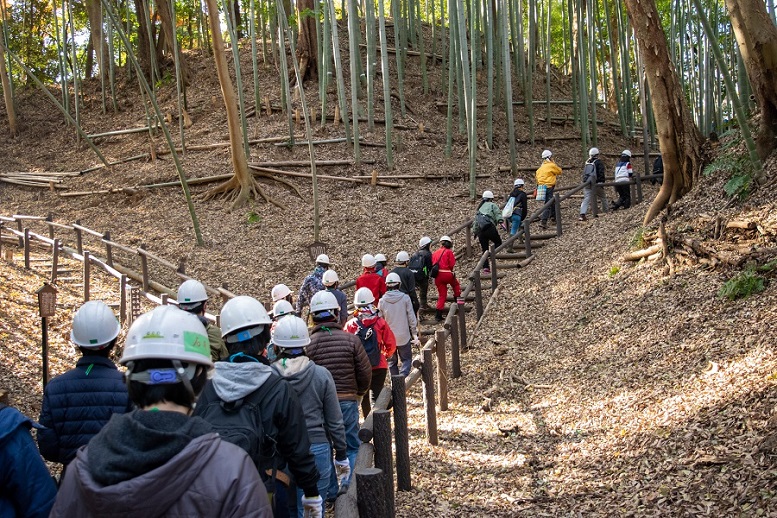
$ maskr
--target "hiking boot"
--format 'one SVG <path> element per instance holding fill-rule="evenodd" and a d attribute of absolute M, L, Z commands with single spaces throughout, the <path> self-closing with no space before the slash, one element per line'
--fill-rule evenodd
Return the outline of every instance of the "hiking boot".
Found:
<path fill-rule="evenodd" d="M 440 322 L 444 320 L 442 312 L 443 311 L 438 309 L 437 311 L 436 309 L 435 320 L 435 321 Z"/>
<path fill-rule="evenodd" d="M 586 221 L 586 215 L 584 214 L 580 214 L 578 218 L 578 221 Z"/>

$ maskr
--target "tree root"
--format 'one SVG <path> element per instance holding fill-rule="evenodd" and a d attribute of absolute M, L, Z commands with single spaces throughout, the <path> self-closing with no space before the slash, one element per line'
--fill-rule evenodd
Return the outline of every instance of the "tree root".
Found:
<path fill-rule="evenodd" d="M 233 178 L 211 189 L 204 194 L 203 199 L 207 201 L 215 198 L 221 196 L 225 197 L 227 201 L 231 202 L 230 210 L 237 209 L 246 203 L 251 196 L 255 197 L 260 196 L 267 202 L 271 203 L 281 209 L 286 210 L 286 206 L 266 193 L 264 189 L 252 178 L 248 185 L 242 185 L 235 175 Z"/>

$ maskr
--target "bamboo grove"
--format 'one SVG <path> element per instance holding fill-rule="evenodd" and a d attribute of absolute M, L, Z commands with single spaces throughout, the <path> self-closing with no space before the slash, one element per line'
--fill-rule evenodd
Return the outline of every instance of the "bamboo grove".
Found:
<path fill-rule="evenodd" d="M 442 105 L 447 115 L 446 155 L 450 156 L 455 133 L 466 135 L 469 145 L 470 195 L 475 196 L 475 171 L 479 140 L 489 147 L 508 146 L 512 170 L 517 168 L 516 139 L 534 142 L 537 123 L 552 122 L 553 104 L 569 105 L 580 134 L 581 151 L 597 143 L 597 114 L 606 109 L 618 113 L 619 131 L 625 136 L 644 135 L 646 143 L 656 144 L 656 122 L 632 22 L 622 1 L 580 0 L 304 0 L 276 2 L 272 0 L 120 0 L 2 0 L 1 5 L 2 36 L 0 73 L 12 135 L 15 131 L 14 89 L 37 83 L 58 95 L 51 98 L 74 128 L 75 139 L 86 138 L 79 125 L 85 105 L 81 86 L 87 77 L 99 80 L 102 112 L 117 110 L 117 76 L 138 79 L 138 96 L 146 108 L 147 128 L 150 136 L 163 127 L 170 146 L 186 151 L 186 88 L 194 79 L 186 61 L 189 52 L 214 53 L 214 41 L 224 41 L 233 68 L 242 152 L 250 160 L 248 113 L 260 120 L 271 100 L 277 100 L 289 122 L 289 144 L 294 144 L 294 114 L 301 108 L 308 125 L 340 121 L 356 162 L 361 157 L 362 132 L 381 124 L 385 129 L 387 167 L 394 168 L 394 124 L 407 120 L 406 79 L 409 74 L 420 77 L 424 95 Z M 753 108 L 751 88 L 727 10 L 720 0 L 658 0 L 656 5 L 679 81 L 697 127 L 703 134 L 722 133 Z M 180 125 L 168 132 L 155 100 L 159 87 L 175 82 Z M 554 99 L 550 87 L 562 76 L 571 78 L 571 96 Z M 268 68 L 281 69 L 277 85 L 260 81 Z M 507 135 L 494 135 L 494 120 L 506 121 Z M 306 102 L 298 83 L 317 84 Z M 250 71 L 239 59 L 239 49 L 250 49 Z M 765 11 L 775 25 L 774 0 L 766 0 Z M 516 124 L 516 106 L 524 110 L 526 124 Z"/>

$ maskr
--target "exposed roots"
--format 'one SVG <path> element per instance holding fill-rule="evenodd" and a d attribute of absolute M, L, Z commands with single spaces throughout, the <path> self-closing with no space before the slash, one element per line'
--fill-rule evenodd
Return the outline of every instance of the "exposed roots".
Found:
<path fill-rule="evenodd" d="M 271 203 L 284 210 L 288 208 L 283 204 L 267 194 L 263 188 L 252 178 L 248 185 L 241 184 L 236 175 L 233 178 L 213 188 L 206 192 L 203 199 L 207 201 L 223 195 L 227 202 L 231 202 L 230 210 L 236 209 L 244 205 L 252 196 L 255 198 L 260 196 L 267 202 Z"/>

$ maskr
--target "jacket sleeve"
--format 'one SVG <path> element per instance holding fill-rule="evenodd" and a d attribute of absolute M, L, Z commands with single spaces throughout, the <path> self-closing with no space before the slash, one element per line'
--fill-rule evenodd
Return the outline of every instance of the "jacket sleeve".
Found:
<path fill-rule="evenodd" d="M 61 462 L 60 455 L 60 447 L 58 435 L 54 427 L 51 409 L 49 393 L 46 391 L 44 394 L 39 422 L 44 428 L 37 430 L 37 435 L 38 447 L 42 456 L 47 460 L 53 462 Z"/>
<path fill-rule="evenodd" d="M 314 456 L 310 452 L 310 445 L 305 418 L 301 405 L 294 391 L 285 380 L 279 383 L 285 393 L 279 399 L 284 405 L 282 411 L 277 411 L 273 417 L 274 423 L 278 431 L 277 440 L 279 453 L 286 461 L 299 486 L 307 497 L 318 495 L 317 483 L 319 478 L 319 473 L 316 466 Z"/>
<path fill-rule="evenodd" d="M 347 449 L 343 419 L 342 413 L 337 396 L 336 389 L 332 375 L 327 369 L 320 367 L 320 369 L 325 375 L 324 392 L 323 397 L 325 426 L 335 452 L 337 460 L 343 460 L 347 459 Z"/>
<path fill-rule="evenodd" d="M 456 264 L 456 260 L 454 252 L 450 249 L 446 249 L 447 254 L 449 258 L 450 264 L 450 269 L 453 270 Z"/>
<path fill-rule="evenodd" d="M 385 279 L 385 277 L 381 276 L 379 278 L 378 285 L 379 299 L 383 297 L 385 294 L 387 290 Z"/>
<path fill-rule="evenodd" d="M 524 220 L 526 219 L 528 210 L 528 205 L 527 201 L 528 199 L 526 194 L 522 192 L 522 196 L 520 196 L 519 201 L 521 209 L 521 219 Z"/>
<path fill-rule="evenodd" d="M 3 493 L 9 497 L 14 503 L 16 510 L 21 512 L 20 516 L 35 518 L 47 517 L 54 503 L 57 491 L 56 486 L 40 456 L 30 435 L 24 425 L 18 425 L 0 450 L 0 465 L 4 466 L 0 472 L 0 485 L 3 489 Z M 4 410 L 8 412 L 13 410 Z"/>
<path fill-rule="evenodd" d="M 491 203 L 490 208 L 491 216 L 494 221 L 498 223 L 498 222 L 502 222 L 504 219 L 501 214 L 501 211 L 496 203 Z"/>
<path fill-rule="evenodd" d="M 354 346 L 354 359 L 356 379 L 357 389 L 357 395 L 362 396 L 369 390 L 372 373 L 372 367 L 368 356 L 358 337 L 355 337 Z"/>
<path fill-rule="evenodd" d="M 312 292 L 314 284 L 313 274 L 311 274 L 304 279 L 299 291 L 295 309 L 298 314 L 301 314 L 302 309 L 309 304 L 309 301 L 312 296 Z"/>
<path fill-rule="evenodd" d="M 416 315 L 413 309 L 412 299 L 408 296 L 405 302 L 406 311 L 409 328 L 411 336 L 417 336 L 417 320 Z"/>
<path fill-rule="evenodd" d="M 595 167 L 596 171 L 597 179 L 601 177 L 602 178 L 605 176 L 606 170 L 604 163 L 602 161 L 597 159 L 595 162 Z"/>
<path fill-rule="evenodd" d="M 235 479 L 231 485 L 232 491 L 228 492 L 223 504 L 221 516 L 237 518 L 241 517 L 264 518 L 273 518 L 273 511 L 263 484 L 253 462 L 246 453 L 239 459 L 232 460 L 239 465 Z"/>
<path fill-rule="evenodd" d="M 382 324 L 379 329 L 379 344 L 382 351 L 386 358 L 390 358 L 396 351 L 396 340 L 394 334 L 386 322 L 382 319 Z"/>

